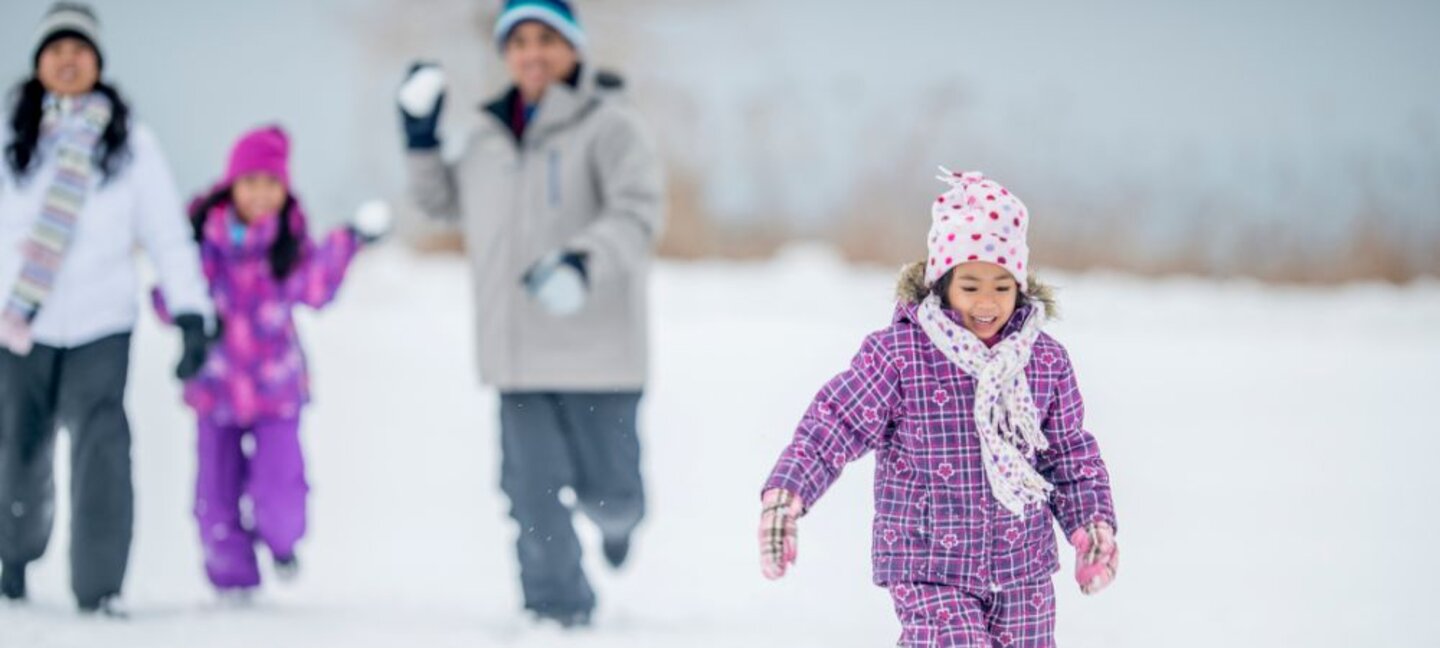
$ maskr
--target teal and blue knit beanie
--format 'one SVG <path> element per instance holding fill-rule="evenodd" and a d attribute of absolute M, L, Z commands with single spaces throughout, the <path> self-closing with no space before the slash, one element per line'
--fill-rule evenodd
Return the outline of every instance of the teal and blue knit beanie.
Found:
<path fill-rule="evenodd" d="M 576 50 L 583 51 L 585 47 L 585 35 L 569 3 L 565 0 L 507 0 L 503 11 L 497 20 L 494 32 L 496 44 L 503 50 L 512 30 L 522 22 L 533 20 L 540 22 L 554 29 L 567 39 Z"/>

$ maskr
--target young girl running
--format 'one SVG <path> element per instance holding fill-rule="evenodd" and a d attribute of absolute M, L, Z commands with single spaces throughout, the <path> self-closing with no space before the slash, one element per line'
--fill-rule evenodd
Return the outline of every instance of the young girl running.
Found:
<path fill-rule="evenodd" d="M 979 173 L 952 173 L 941 168 L 950 189 L 933 202 L 927 260 L 905 269 L 891 325 L 868 336 L 849 368 L 822 387 L 764 485 L 759 535 L 763 572 L 768 578 L 780 578 L 796 557 L 796 519 L 809 510 L 839 476 L 844 466 L 872 449 L 876 452 L 873 580 L 890 591 L 902 629 L 901 646 L 1053 646 L 1054 594 L 1051 577 L 1058 569 L 1052 515 L 1077 552 L 1076 578 L 1085 593 L 1095 593 L 1112 582 L 1117 564 L 1116 527 L 1108 475 L 1095 440 L 1083 427 L 1083 403 L 1066 349 L 1042 330 L 1053 305 L 1048 292 L 1032 279 L 1026 236 L 1031 215 L 1016 195 Z"/>
<path fill-rule="evenodd" d="M 233 148 L 224 179 L 192 204 L 190 215 L 221 329 L 201 373 L 185 383 L 184 398 L 198 416 L 198 471 L 194 512 L 199 525 L 207 577 L 221 593 L 243 595 L 259 585 L 260 577 L 254 545 L 258 541 L 270 549 L 278 576 L 291 577 L 297 571 L 296 544 L 305 533 L 307 484 L 299 435 L 300 412 L 309 399 L 308 374 L 291 311 L 300 304 L 319 309 L 334 299 L 352 259 L 364 243 L 375 240 L 388 229 L 388 213 L 365 212 L 368 217 L 332 232 L 318 245 L 307 234 L 305 213 L 290 187 L 287 135 L 279 127 L 264 127 L 245 134 Z M 165 305 L 155 292 L 157 309 L 165 316 Z M 253 449 L 245 449 L 247 436 Z"/>

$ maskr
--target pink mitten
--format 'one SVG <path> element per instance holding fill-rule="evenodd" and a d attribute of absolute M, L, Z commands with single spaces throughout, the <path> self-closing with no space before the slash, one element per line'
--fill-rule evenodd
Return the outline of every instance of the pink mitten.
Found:
<path fill-rule="evenodd" d="M 1118 548 L 1116 544 L 1112 527 L 1108 523 L 1101 522 L 1089 524 L 1071 534 L 1070 541 L 1076 551 L 1076 564 L 1075 577 L 1082 591 L 1086 594 L 1094 594 L 1105 588 L 1114 580 L 1118 566 Z"/>
<path fill-rule="evenodd" d="M 796 521 L 803 508 L 800 498 L 787 490 L 777 488 L 766 491 L 762 497 L 762 512 L 758 534 L 763 575 L 769 579 L 777 579 L 783 576 L 788 566 L 794 562 L 797 555 L 796 540 L 797 530 Z"/>

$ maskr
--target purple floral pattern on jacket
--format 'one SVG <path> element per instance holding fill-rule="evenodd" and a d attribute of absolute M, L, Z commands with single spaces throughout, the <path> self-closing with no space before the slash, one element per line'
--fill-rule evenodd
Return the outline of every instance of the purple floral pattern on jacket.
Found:
<path fill-rule="evenodd" d="M 335 229 L 318 245 L 307 235 L 305 216 L 297 201 L 290 217 L 290 227 L 301 242 L 297 265 L 281 280 L 272 272 L 268 249 L 279 234 L 280 218 L 269 217 L 245 227 L 239 240 L 234 234 L 237 216 L 228 204 L 217 205 L 203 224 L 200 248 L 203 269 L 222 329 L 222 337 L 212 346 L 203 370 L 184 385 L 184 399 L 201 418 L 217 425 L 248 426 L 260 421 L 295 418 L 310 398 L 309 379 L 306 363 L 292 316 L 293 309 L 301 304 L 320 309 L 334 298 L 361 243 L 357 235 L 348 228 Z M 158 291 L 152 295 L 163 320 L 169 317 Z"/>
<path fill-rule="evenodd" d="M 1050 447 L 1029 459 L 1055 488 L 1046 511 L 1032 506 L 1023 518 L 1006 511 L 991 495 L 982 464 L 973 411 L 974 381 L 939 351 L 918 324 L 915 305 L 899 304 L 890 326 L 868 336 L 849 368 L 824 385 L 803 417 L 791 443 L 785 448 L 764 488 L 787 488 L 812 507 L 851 462 L 873 450 L 876 454 L 872 551 L 874 581 L 881 586 L 905 583 L 936 583 L 981 591 L 1040 582 L 1059 570 L 1052 519 L 1058 520 L 1066 535 L 1089 522 L 1115 522 L 1108 472 L 1094 437 L 1083 428 L 1084 406 L 1067 352 L 1056 340 L 1041 332 L 1025 370 Z M 1018 309 L 1002 334 L 1007 337 L 1021 326 L 1032 307 Z"/>

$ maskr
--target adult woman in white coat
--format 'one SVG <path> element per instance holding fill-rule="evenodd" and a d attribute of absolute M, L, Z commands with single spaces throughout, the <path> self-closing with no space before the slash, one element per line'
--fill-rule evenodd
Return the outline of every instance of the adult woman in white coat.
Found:
<path fill-rule="evenodd" d="M 98 21 L 86 6 L 61 2 L 50 9 L 37 32 L 33 74 L 14 90 L 6 115 L 7 126 L 0 136 L 0 315 L 0 595 L 13 600 L 26 598 L 26 566 L 44 554 L 54 522 L 54 446 L 59 426 L 71 434 L 71 585 L 81 611 L 116 615 L 131 542 L 133 519 L 129 426 L 123 406 L 131 335 L 140 306 L 133 252 L 137 245 L 147 251 L 185 335 L 179 377 L 192 376 L 204 362 L 207 323 L 213 319 L 195 248 L 167 165 L 151 132 L 134 121 L 123 98 L 104 80 Z"/>

